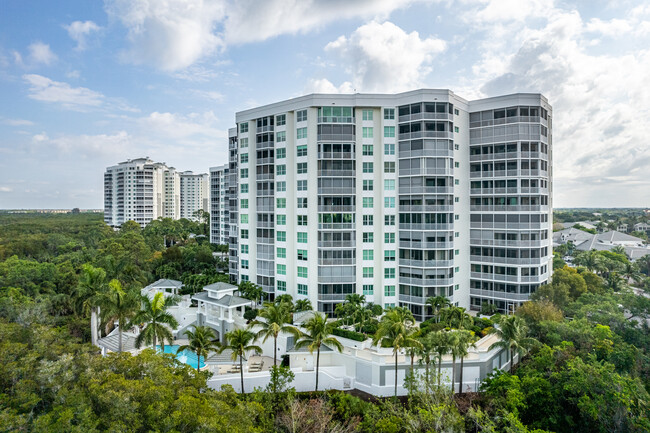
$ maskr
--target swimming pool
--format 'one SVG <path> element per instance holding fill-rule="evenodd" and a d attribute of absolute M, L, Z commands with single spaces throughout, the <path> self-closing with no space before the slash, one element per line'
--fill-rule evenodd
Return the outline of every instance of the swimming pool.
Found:
<path fill-rule="evenodd" d="M 181 346 L 177 345 L 164 345 L 164 353 L 169 353 L 177 355 L 177 359 L 181 362 L 187 364 L 196 369 L 198 360 L 196 354 L 188 350 L 183 350 L 177 354 L 176 351 Z M 205 366 L 205 361 L 204 357 L 201 357 L 200 369 Z M 160 346 L 156 346 L 158 351 L 160 351 Z"/>

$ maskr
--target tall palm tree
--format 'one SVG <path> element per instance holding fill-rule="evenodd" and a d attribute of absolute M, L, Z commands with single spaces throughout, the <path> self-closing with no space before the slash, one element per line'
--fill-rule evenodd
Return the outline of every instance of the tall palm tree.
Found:
<path fill-rule="evenodd" d="M 490 330 L 490 334 L 495 334 L 500 340 L 490 345 L 489 350 L 500 348 L 509 351 L 510 363 L 510 371 L 513 367 L 513 361 L 515 352 L 521 357 L 528 350 L 534 346 L 537 342 L 534 338 L 528 337 L 528 328 L 525 323 L 524 319 L 518 316 L 513 315 L 509 316 L 501 316 L 498 322 L 499 328 L 495 327 Z"/>
<path fill-rule="evenodd" d="M 273 337 L 274 342 L 273 365 L 277 365 L 277 339 L 280 333 L 290 334 L 297 338 L 300 336 L 300 332 L 297 328 L 290 324 L 290 311 L 286 303 L 282 302 L 278 304 L 273 304 L 267 303 L 263 309 L 259 312 L 257 317 L 265 320 L 253 320 L 249 327 L 258 326 L 261 328 L 256 334 L 256 338 L 262 338 L 262 342 L 266 342 L 269 337 Z"/>
<path fill-rule="evenodd" d="M 466 329 L 472 326 L 473 322 L 473 318 L 466 312 L 465 308 L 452 306 L 452 307 L 445 308 L 440 311 L 440 316 L 442 321 L 447 327 L 459 329 Z"/>
<path fill-rule="evenodd" d="M 138 349 L 143 343 L 150 344 L 155 348 L 158 340 L 160 340 L 163 353 L 165 340 L 172 342 L 173 338 L 171 330 L 177 327 L 178 323 L 174 317 L 166 311 L 169 307 L 174 305 L 178 302 L 178 298 L 174 296 L 165 297 L 162 293 L 156 293 L 152 299 L 146 296 L 141 296 L 142 307 L 140 311 L 134 316 L 129 327 L 135 325 L 146 324 L 136 339 L 135 344 Z"/>
<path fill-rule="evenodd" d="M 436 317 L 437 324 L 440 320 L 439 314 L 441 309 L 451 306 L 451 303 L 447 297 L 443 296 L 437 296 L 433 297 L 429 297 L 426 301 L 426 305 L 431 306 L 433 315 Z"/>
<path fill-rule="evenodd" d="M 637 283 L 643 280 L 644 275 L 639 271 L 639 267 L 636 262 L 628 262 L 624 264 L 624 268 L 621 272 L 622 276 L 624 276 L 627 281 L 631 281 Z"/>
<path fill-rule="evenodd" d="M 400 349 L 408 347 L 420 347 L 421 344 L 414 336 L 417 331 L 414 326 L 415 322 L 413 315 L 408 309 L 401 307 L 397 307 L 388 311 L 381 319 L 378 329 L 373 339 L 373 344 L 384 342 L 392 346 L 395 360 L 395 382 L 394 387 L 395 397 L 397 397 L 397 388 L 398 356 Z"/>
<path fill-rule="evenodd" d="M 255 334 L 249 330 L 243 329 L 236 329 L 225 334 L 225 344 L 221 346 L 220 353 L 228 349 L 232 351 L 231 359 L 235 362 L 239 356 L 241 384 L 241 394 L 244 394 L 243 358 L 247 352 L 253 351 L 257 354 L 262 353 L 262 350 L 259 346 L 251 344 L 255 341 Z"/>
<path fill-rule="evenodd" d="M 97 268 L 89 264 L 84 264 L 82 267 L 79 284 L 76 291 L 78 299 L 82 306 L 82 310 L 86 312 L 90 310 L 91 341 L 93 345 L 97 345 L 99 336 L 99 324 L 98 320 L 100 307 L 99 302 L 104 293 L 107 289 L 107 284 L 106 271 L 101 268 Z"/>
<path fill-rule="evenodd" d="M 335 337 L 331 336 L 336 326 L 336 322 L 327 322 L 327 317 L 323 314 L 316 312 L 313 317 L 306 321 L 302 326 L 306 331 L 297 342 L 295 346 L 298 349 L 306 347 L 312 355 L 315 350 L 317 352 L 316 365 L 316 374 L 315 391 L 318 391 L 319 368 L 320 352 L 321 345 L 325 344 L 330 347 L 333 347 L 341 353 L 343 349 L 342 344 Z"/>
<path fill-rule="evenodd" d="M 126 327 L 129 321 L 136 313 L 140 306 L 140 295 L 132 291 L 125 291 L 121 284 L 118 280 L 114 279 L 109 282 L 109 292 L 102 296 L 99 302 L 101 309 L 102 322 L 109 324 L 118 321 L 118 352 L 122 353 L 123 347 L 123 331 Z"/>
<path fill-rule="evenodd" d="M 418 338 L 421 344 L 421 346 L 418 351 L 419 359 L 419 363 L 424 363 L 425 367 L 425 381 L 428 389 L 430 385 L 430 367 L 433 361 L 435 369 L 435 357 L 436 351 L 438 344 L 438 337 L 436 332 L 430 332 Z"/>
<path fill-rule="evenodd" d="M 464 357 L 468 355 L 468 349 L 471 347 L 476 348 L 475 341 L 476 339 L 471 331 L 463 330 L 457 331 L 457 341 L 456 339 L 457 344 L 455 348 L 456 356 L 460 357 L 460 366 L 459 389 L 459 394 L 463 395 L 463 379 Z"/>
<path fill-rule="evenodd" d="M 220 343 L 213 341 L 217 338 L 214 332 L 210 327 L 204 326 L 194 326 L 194 331 L 186 330 L 184 334 L 188 339 L 188 344 L 179 346 L 177 353 L 181 352 L 187 349 L 193 352 L 197 355 L 197 371 L 199 371 L 201 357 L 207 360 L 209 352 L 214 351 L 218 351 L 220 348 Z"/>
<path fill-rule="evenodd" d="M 601 273 L 604 269 L 603 262 L 603 256 L 595 250 L 588 250 L 580 253 L 576 255 L 574 262 L 577 265 L 586 267 L 589 271 Z"/>
<path fill-rule="evenodd" d="M 313 310 L 313 307 L 309 299 L 298 299 L 295 303 L 295 311 L 298 312 L 305 311 L 309 311 Z"/>
<path fill-rule="evenodd" d="M 448 353 L 450 350 L 452 342 L 449 337 L 450 332 L 442 331 L 438 331 L 430 333 L 432 335 L 433 344 L 435 348 L 435 352 L 438 357 L 438 374 L 437 381 L 438 387 L 440 387 L 441 375 L 442 356 Z"/>

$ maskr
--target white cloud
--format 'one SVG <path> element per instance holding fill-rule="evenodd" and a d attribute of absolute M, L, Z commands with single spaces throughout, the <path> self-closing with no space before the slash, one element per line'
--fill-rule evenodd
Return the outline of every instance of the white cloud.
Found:
<path fill-rule="evenodd" d="M 432 71 L 432 62 L 435 56 L 446 49 L 446 41 L 433 37 L 421 38 L 418 32 L 407 33 L 396 25 L 390 22 L 379 23 L 374 21 L 357 28 L 349 37 L 342 36 L 326 45 L 325 50 L 338 55 L 346 67 L 346 72 L 351 75 L 351 82 L 343 85 L 346 90 L 352 88 L 359 92 L 398 92 L 421 86 L 425 77 Z M 324 88 L 335 87 L 325 80 L 317 81 L 312 83 Z"/>
<path fill-rule="evenodd" d="M 305 89 L 305 93 L 322 93 L 326 94 L 339 93 L 354 93 L 356 89 L 353 88 L 351 82 L 347 81 L 343 83 L 337 87 L 327 79 L 323 78 L 321 79 L 310 79 Z"/>
<path fill-rule="evenodd" d="M 13 188 L 6 186 L 0 186 L 0 192 L 12 192 L 13 190 Z"/>
<path fill-rule="evenodd" d="M 106 0 L 106 9 L 110 17 L 117 19 L 127 28 L 131 49 L 123 54 L 127 61 L 137 64 L 151 64 L 164 70 L 174 71 L 185 68 L 202 58 L 216 51 L 222 44 L 221 38 L 214 33 L 216 24 L 224 18 L 226 6 L 223 2 L 203 0 L 161 0 L 154 2 L 146 0 Z"/>
<path fill-rule="evenodd" d="M 77 158 L 86 159 L 90 158 L 105 157 L 127 154 L 132 147 L 132 138 L 126 131 L 120 131 L 113 134 L 81 135 L 61 135 L 51 139 L 45 132 L 36 135 L 31 139 L 39 152 L 46 148 L 50 150 L 54 149 L 59 156 L 73 154 Z"/>
<path fill-rule="evenodd" d="M 34 122 L 28 120 L 22 119 L 6 119 L 2 120 L 2 124 L 3 123 L 10 126 L 29 126 L 34 125 Z"/>
<path fill-rule="evenodd" d="M 57 60 L 57 56 L 52 52 L 48 44 L 40 42 L 36 42 L 31 44 L 28 48 L 30 59 L 33 64 L 43 64 L 48 66 Z"/>
<path fill-rule="evenodd" d="M 29 84 L 29 97 L 36 100 L 53 103 L 59 103 L 65 108 L 78 110 L 90 107 L 97 107 L 103 104 L 104 98 L 102 94 L 83 87 L 72 88 L 68 83 L 54 81 L 44 76 L 33 74 L 23 75 L 23 79 Z"/>
<path fill-rule="evenodd" d="M 77 43 L 76 50 L 81 51 L 85 50 L 87 47 L 87 38 L 92 32 L 96 32 L 100 30 L 100 27 L 92 21 L 74 21 L 69 25 L 63 27 L 67 30 L 69 36 Z"/>
<path fill-rule="evenodd" d="M 155 133 L 153 134 L 168 139 L 194 139 L 198 137 L 207 138 L 212 141 L 216 137 L 222 135 L 222 131 L 219 130 L 216 125 L 218 120 L 212 110 L 204 113 L 191 113 L 187 115 L 166 112 L 162 113 L 158 112 L 153 112 L 149 116 L 139 119 L 138 122 L 143 129 Z"/>

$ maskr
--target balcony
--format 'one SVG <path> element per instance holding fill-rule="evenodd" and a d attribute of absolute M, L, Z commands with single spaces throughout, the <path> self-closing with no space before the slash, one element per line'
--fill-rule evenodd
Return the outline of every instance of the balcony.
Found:
<path fill-rule="evenodd" d="M 525 301 L 529 299 L 530 294 L 525 294 L 505 292 L 498 291 L 477 289 L 471 288 L 470 291 L 470 295 L 479 296 L 485 298 L 495 299 L 509 301 Z"/>
<path fill-rule="evenodd" d="M 470 212 L 548 212 L 550 208 L 546 205 L 514 205 L 510 206 L 506 205 L 470 205 Z"/>
<path fill-rule="evenodd" d="M 447 279 L 440 278 L 436 279 L 430 278 L 426 279 L 422 278 L 414 278 L 398 276 L 399 284 L 408 284 L 412 285 L 429 287 L 436 286 L 448 286 L 453 284 L 453 278 L 445 278 Z"/>
<path fill-rule="evenodd" d="M 322 117 L 318 117 L 317 121 L 319 124 L 324 123 L 341 123 L 354 124 L 355 122 L 355 117 L 333 116 L 326 116 Z"/>
<path fill-rule="evenodd" d="M 424 212 L 428 213 L 441 212 L 453 212 L 454 209 L 452 205 L 399 205 L 399 212 Z"/>
<path fill-rule="evenodd" d="M 432 249 L 453 249 L 454 245 L 453 241 L 445 242 L 434 242 L 400 241 L 399 246 L 400 248 L 417 249 L 427 250 Z"/>
<path fill-rule="evenodd" d="M 432 231 L 438 231 L 436 230 L 445 231 L 453 231 L 453 223 L 441 224 L 414 223 L 399 223 L 399 229 L 402 230 Z"/>
<path fill-rule="evenodd" d="M 321 230 L 354 230 L 355 228 L 355 223 L 319 223 L 318 225 L 318 229 Z"/>
<path fill-rule="evenodd" d="M 475 272 L 471 272 L 470 275 L 471 278 L 478 279 L 495 281 L 506 282 L 518 282 L 518 275 L 507 275 L 488 273 Z"/>
<path fill-rule="evenodd" d="M 448 268 L 454 266 L 453 260 L 415 260 L 405 259 L 399 258 L 399 266 L 404 266 L 424 268 Z"/>
<path fill-rule="evenodd" d="M 329 259 L 322 258 L 318 258 L 318 266 L 339 266 L 343 265 L 352 266 L 356 265 L 356 258 L 327 258 Z"/>
<path fill-rule="evenodd" d="M 403 140 L 425 138 L 439 138 L 454 139 L 453 132 L 449 131 L 417 131 L 419 132 L 402 133 L 398 134 L 398 140 Z"/>
<path fill-rule="evenodd" d="M 321 212 L 355 212 L 356 206 L 354 205 L 319 205 L 318 207 L 318 211 Z"/>
<path fill-rule="evenodd" d="M 417 186 L 413 187 L 407 186 L 408 187 L 400 186 L 399 189 L 399 194 L 453 194 L 453 187 L 446 187 L 424 186 Z"/>
<path fill-rule="evenodd" d="M 398 119 L 399 123 L 421 120 L 446 120 L 453 121 L 453 115 L 449 113 L 445 112 L 437 112 L 433 113 L 429 112 L 421 112 L 419 113 L 399 116 Z"/>
<path fill-rule="evenodd" d="M 257 127 L 256 131 L 257 133 L 272 132 L 274 131 L 274 125 L 265 125 L 267 126 Z"/>
<path fill-rule="evenodd" d="M 355 159 L 355 152 L 319 152 L 318 154 L 318 158 L 321 159 L 347 159 L 345 160 Z"/>
<path fill-rule="evenodd" d="M 318 176 L 325 177 L 353 177 L 357 174 L 355 170 L 318 170 Z"/>
<path fill-rule="evenodd" d="M 487 263 L 491 264 L 493 263 L 515 265 L 540 265 L 546 262 L 549 258 L 515 258 L 488 256 L 482 256 L 470 255 L 470 262 Z"/>
<path fill-rule="evenodd" d="M 318 247 L 321 248 L 355 248 L 356 246 L 356 242 L 355 240 L 351 240 L 349 241 L 319 241 L 318 243 Z"/>
<path fill-rule="evenodd" d="M 318 300 L 321 301 L 345 301 L 345 298 L 350 294 L 318 294 Z"/>

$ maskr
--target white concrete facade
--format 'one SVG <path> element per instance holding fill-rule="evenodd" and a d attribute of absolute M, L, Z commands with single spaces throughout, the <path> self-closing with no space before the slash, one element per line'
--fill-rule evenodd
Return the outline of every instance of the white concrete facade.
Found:
<path fill-rule="evenodd" d="M 198 219 L 194 216 L 195 212 L 201 209 L 207 212 L 210 211 L 209 201 L 210 201 L 209 175 L 205 173 L 199 174 L 195 174 L 191 171 L 180 172 L 180 218 L 184 218 L 195 221 Z"/>
<path fill-rule="evenodd" d="M 228 244 L 229 230 L 229 211 L 227 179 L 228 173 L 228 164 L 210 168 L 210 242 L 214 244 Z"/>
<path fill-rule="evenodd" d="M 447 90 L 424 89 L 400 94 L 309 95 L 237 113 L 238 219 L 230 222 L 232 231 L 237 223 L 238 272 L 233 274 L 235 281 L 252 280 L 272 296 L 287 293 L 297 299 L 308 298 L 317 309 L 329 313 L 350 293 L 358 293 L 384 307 L 399 305 L 408 306 L 419 321 L 431 314 L 424 305 L 428 296 L 445 295 L 457 306 L 479 308 L 482 302 L 494 302 L 504 312 L 523 302 L 535 288 L 547 281 L 551 273 L 551 107 L 541 94 L 517 94 L 469 102 Z"/>

